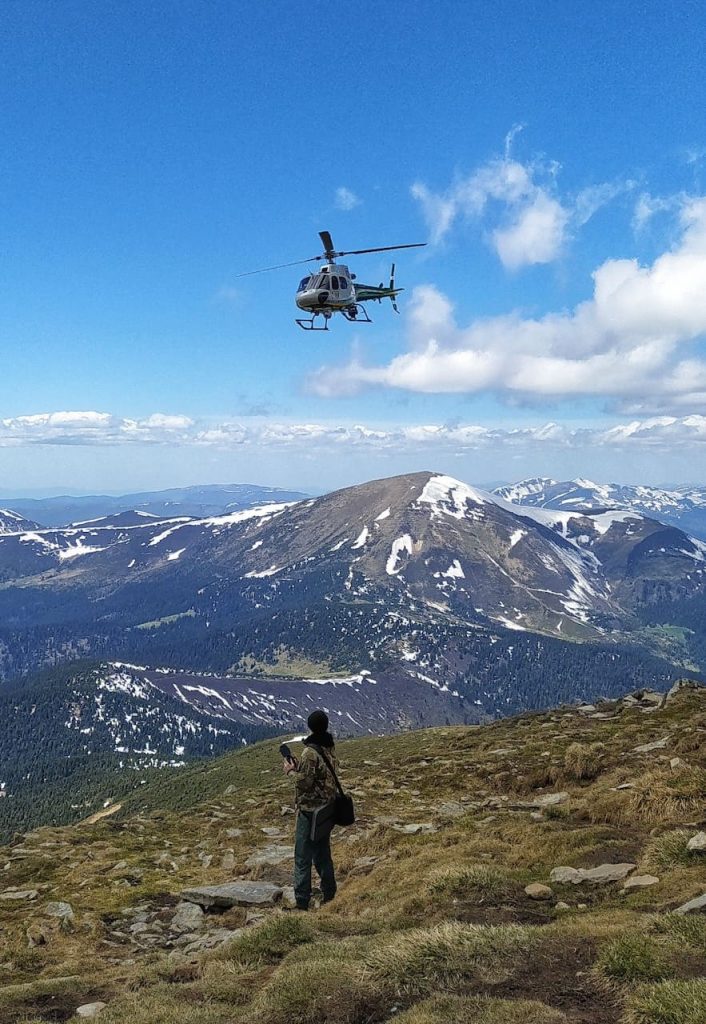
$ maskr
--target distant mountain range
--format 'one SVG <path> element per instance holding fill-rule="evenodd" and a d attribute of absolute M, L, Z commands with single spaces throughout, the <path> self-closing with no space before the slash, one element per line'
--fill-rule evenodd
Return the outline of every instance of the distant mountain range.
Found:
<path fill-rule="evenodd" d="M 59 526 L 112 516 L 119 513 L 142 511 L 158 517 L 188 516 L 203 517 L 241 510 L 266 503 L 297 500 L 308 496 L 300 492 L 248 484 L 204 485 L 134 493 L 118 496 L 102 495 L 80 496 L 63 496 L 33 499 L 25 498 L 9 498 L 1 500 L 0 521 L 0 532 L 3 532 L 3 517 L 17 515 L 46 527 Z"/>
<path fill-rule="evenodd" d="M 578 509 L 597 511 L 611 509 L 622 509 L 637 512 L 675 526 L 701 539 L 706 539 L 706 487 L 686 487 L 668 490 L 661 488 L 638 485 L 603 484 L 580 478 L 570 481 L 558 482 L 549 478 L 529 478 L 494 490 L 494 494 L 513 503 L 540 508 L 574 511 Z"/>
<path fill-rule="evenodd" d="M 651 607 L 703 601 L 706 584 L 706 545 L 678 529 L 633 511 L 557 511 L 517 505 L 441 474 L 419 473 L 361 484 L 319 498 L 273 504 L 206 518 L 157 519 L 143 510 L 63 529 L 34 529 L 0 537 L 0 670 L 8 677 L 81 654 L 184 669 L 236 672 L 251 663 L 260 667 L 305 664 L 356 672 L 363 666 L 360 656 L 414 661 L 417 635 L 434 638 L 444 629 L 506 629 L 570 639 L 601 641 L 630 640 Z"/>

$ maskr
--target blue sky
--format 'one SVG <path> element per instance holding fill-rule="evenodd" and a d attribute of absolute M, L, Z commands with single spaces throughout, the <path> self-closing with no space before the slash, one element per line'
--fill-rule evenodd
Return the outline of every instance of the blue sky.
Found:
<path fill-rule="evenodd" d="M 0 102 L 3 271 L 0 281 L 0 334 L 5 362 L 0 380 L 0 475 L 4 489 L 116 490 L 222 480 L 243 480 L 319 489 L 411 469 L 438 468 L 480 483 L 534 474 L 702 484 L 706 431 L 706 92 L 703 51 L 706 12 L 700 3 L 621 2 L 369 3 L 340 7 L 209 2 L 135 3 L 5 1 L 2 14 Z M 402 315 L 375 306 L 372 326 L 336 321 L 329 333 L 306 335 L 293 324 L 298 268 L 239 279 L 240 272 L 317 253 L 321 227 L 344 249 L 428 240 L 427 249 L 397 257 Z M 351 262 L 360 279 L 377 283 L 389 272 L 389 258 L 370 255 Z"/>

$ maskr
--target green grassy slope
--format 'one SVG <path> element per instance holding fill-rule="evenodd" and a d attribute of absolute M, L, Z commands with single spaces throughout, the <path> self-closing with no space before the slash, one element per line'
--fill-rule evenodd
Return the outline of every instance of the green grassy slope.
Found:
<path fill-rule="evenodd" d="M 344 781 L 354 791 L 360 818 L 354 828 L 337 831 L 333 848 L 341 885 L 336 901 L 305 916 L 273 908 L 247 923 L 244 908 L 207 916 L 206 927 L 238 931 L 230 941 L 205 952 L 189 952 L 168 929 L 182 888 L 246 877 L 287 883 L 291 864 L 247 866 L 248 857 L 271 844 L 292 842 L 291 783 L 281 776 L 276 743 L 266 742 L 162 778 L 127 797 L 119 812 L 94 824 L 36 831 L 0 853 L 0 1020 L 12 1024 L 69 1020 L 80 1003 L 103 1000 L 102 1024 L 488 1024 L 606 1024 L 706 1024 L 706 916 L 673 914 L 675 907 L 706 892 L 706 854 L 688 851 L 688 840 L 706 825 L 706 689 L 683 689 L 663 707 L 616 702 L 589 709 L 563 708 L 474 727 L 440 728 L 390 737 L 347 741 L 340 746 Z M 550 881 L 553 868 L 635 863 L 631 876 L 653 875 L 657 883 L 626 891 L 621 881 L 596 886 Z M 48 914 L 47 902 L 68 900 L 76 918 L 64 928 Z M 533 900 L 524 891 L 531 882 L 551 886 L 547 900 Z M 13 888 L 37 893 L 34 898 L 2 899 Z M 261 829 L 279 829 L 275 839 Z"/>

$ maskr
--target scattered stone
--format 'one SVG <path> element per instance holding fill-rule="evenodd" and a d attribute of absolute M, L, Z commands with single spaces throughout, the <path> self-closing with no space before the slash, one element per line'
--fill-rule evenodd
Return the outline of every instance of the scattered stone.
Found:
<path fill-rule="evenodd" d="M 706 893 L 690 901 L 676 909 L 674 913 L 682 915 L 706 908 Z"/>
<path fill-rule="evenodd" d="M 236 865 L 236 858 L 233 850 L 227 850 L 224 854 L 221 860 L 221 868 L 224 870 L 229 872 L 233 871 Z"/>
<path fill-rule="evenodd" d="M 535 821 L 540 821 L 544 820 L 544 814 L 540 811 L 531 811 L 530 814 L 530 818 Z"/>
<path fill-rule="evenodd" d="M 691 852 L 706 852 L 706 832 L 699 832 L 690 839 L 687 844 L 687 850 Z"/>
<path fill-rule="evenodd" d="M 436 832 L 439 830 L 431 823 L 408 823 L 410 824 L 398 825 L 393 825 L 394 830 L 406 835 L 427 834 Z"/>
<path fill-rule="evenodd" d="M 669 741 L 669 737 L 663 737 L 663 738 L 650 743 L 640 745 L 634 748 L 633 751 L 639 753 L 646 753 L 665 748 Z"/>
<path fill-rule="evenodd" d="M 553 869 L 550 874 L 550 880 L 560 884 L 605 884 L 625 879 L 636 868 L 636 864 L 628 863 L 606 864 L 587 869 L 563 866 Z"/>
<path fill-rule="evenodd" d="M 289 805 L 281 805 L 281 816 L 293 815 L 295 812 L 294 808 Z"/>
<path fill-rule="evenodd" d="M 467 808 L 460 803 L 455 801 L 442 802 L 438 807 L 438 811 L 440 815 L 453 818 L 461 816 L 467 813 Z"/>
<path fill-rule="evenodd" d="M 107 1004 L 103 1002 L 97 1001 L 77 1007 L 75 1012 L 78 1017 L 85 1018 L 92 1018 L 98 1015 L 106 1008 Z"/>
<path fill-rule="evenodd" d="M 245 862 L 246 866 L 250 868 L 261 866 L 275 866 L 285 862 L 293 858 L 294 850 L 292 846 L 273 844 L 252 854 Z"/>
<path fill-rule="evenodd" d="M 293 886 L 285 886 L 283 889 L 282 900 L 283 906 L 292 907 L 296 906 L 296 900 Z"/>
<path fill-rule="evenodd" d="M 202 927 L 204 920 L 204 912 L 202 908 L 195 903 L 182 901 L 178 904 L 174 915 L 170 923 L 170 929 L 174 932 L 181 934 L 194 932 L 198 930 Z"/>
<path fill-rule="evenodd" d="M 379 858 L 372 856 L 363 856 L 356 859 L 353 864 L 353 868 L 360 869 L 372 868 L 377 862 Z"/>
<path fill-rule="evenodd" d="M 75 915 L 73 909 L 69 903 L 62 901 L 50 901 L 43 910 L 47 916 L 59 919 L 62 930 L 71 930 L 75 922 Z"/>
<path fill-rule="evenodd" d="M 659 883 L 660 879 L 658 877 L 647 874 L 648 875 L 636 875 L 626 879 L 623 885 L 623 890 L 630 890 L 648 887 Z"/>
<path fill-rule="evenodd" d="M 542 901 L 551 899 L 554 894 L 552 889 L 548 886 L 541 883 L 531 883 L 525 887 L 524 892 L 531 899 L 537 901 Z"/>
<path fill-rule="evenodd" d="M 555 905 L 556 910 L 564 911 L 570 909 L 570 905 L 563 901 L 558 901 Z"/>
<path fill-rule="evenodd" d="M 269 906 L 274 904 L 282 897 L 282 888 L 270 882 L 242 880 L 221 885 L 191 888 L 183 891 L 181 895 L 183 900 L 197 904 L 206 909 L 214 907 L 229 908 L 236 906 L 262 905 Z"/>
<path fill-rule="evenodd" d="M 266 827 L 262 827 L 260 831 L 265 835 L 270 838 L 282 838 L 283 834 L 280 828 L 271 826 Z"/>
<path fill-rule="evenodd" d="M 198 856 L 198 858 L 202 865 L 206 869 L 210 867 L 213 860 L 213 855 L 201 852 Z"/>
<path fill-rule="evenodd" d="M 243 834 L 243 830 L 239 828 L 231 828 L 226 830 L 226 837 L 230 839 L 237 838 L 241 837 Z"/>
<path fill-rule="evenodd" d="M 189 936 L 182 937 L 191 940 L 182 947 L 185 954 L 191 954 L 218 947 L 232 940 L 241 934 L 245 929 L 236 929 L 232 930 L 223 928 L 219 928 L 211 931 L 202 936 L 197 937 Z"/>
<path fill-rule="evenodd" d="M 116 863 L 111 869 L 111 873 L 116 873 L 124 870 L 128 867 L 127 862 L 128 861 L 122 860 Z"/>
<path fill-rule="evenodd" d="M 684 766 L 685 762 L 679 757 L 675 757 L 670 760 L 670 768 L 675 769 Z"/>

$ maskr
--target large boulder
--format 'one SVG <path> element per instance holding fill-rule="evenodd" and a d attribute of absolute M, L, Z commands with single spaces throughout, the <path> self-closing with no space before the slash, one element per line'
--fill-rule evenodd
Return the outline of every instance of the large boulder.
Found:
<path fill-rule="evenodd" d="M 242 880 L 221 885 L 191 888 L 183 891 L 181 895 L 183 900 L 197 904 L 205 909 L 216 908 L 228 909 L 235 906 L 267 906 L 275 904 L 282 896 L 282 888 L 270 882 Z"/>

